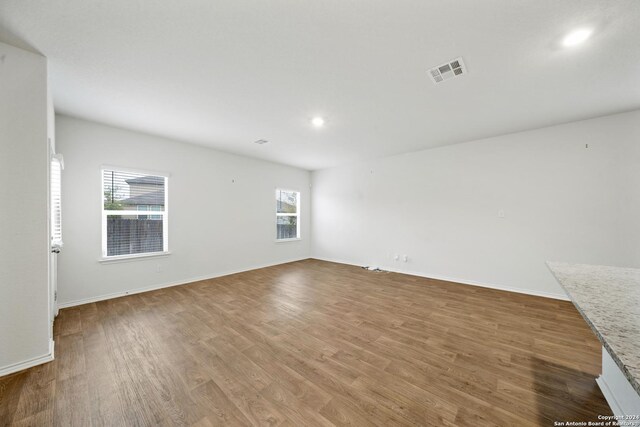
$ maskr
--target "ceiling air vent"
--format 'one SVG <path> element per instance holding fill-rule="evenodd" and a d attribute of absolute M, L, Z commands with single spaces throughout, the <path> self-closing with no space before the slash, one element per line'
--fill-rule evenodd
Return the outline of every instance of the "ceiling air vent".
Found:
<path fill-rule="evenodd" d="M 460 76 L 467 73 L 465 65 L 461 57 L 460 57 L 446 63 L 433 68 L 429 70 L 429 74 L 433 82 L 437 84 L 449 79 Z"/>

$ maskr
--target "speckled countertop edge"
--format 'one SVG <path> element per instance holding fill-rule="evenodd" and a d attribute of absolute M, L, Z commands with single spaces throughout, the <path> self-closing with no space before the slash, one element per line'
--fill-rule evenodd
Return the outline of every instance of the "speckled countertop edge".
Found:
<path fill-rule="evenodd" d="M 629 367 L 621 360 L 616 351 L 610 344 L 607 339 L 584 311 L 580 304 L 576 300 L 571 290 L 566 287 L 563 276 L 553 268 L 571 267 L 576 268 L 584 267 L 585 268 L 596 268 L 598 267 L 610 269 L 616 269 L 617 267 L 572 264 L 556 262 L 546 262 L 547 266 L 567 295 L 585 321 L 594 332 L 599 340 L 608 352 L 621 371 L 635 390 L 640 396 L 640 378 L 636 377 L 629 371 Z M 621 270 L 631 270 L 627 268 L 618 268 Z"/>

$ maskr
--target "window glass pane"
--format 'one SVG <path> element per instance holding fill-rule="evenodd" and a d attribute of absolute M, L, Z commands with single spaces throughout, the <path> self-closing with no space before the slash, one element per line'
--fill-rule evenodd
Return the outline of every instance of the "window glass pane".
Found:
<path fill-rule="evenodd" d="M 277 209 L 277 213 L 296 213 L 297 209 L 297 201 L 299 193 L 290 191 L 276 190 Z"/>
<path fill-rule="evenodd" d="M 284 239 L 297 238 L 297 216 L 277 216 L 277 239 Z"/>
<path fill-rule="evenodd" d="M 165 183 L 166 181 L 164 177 L 110 170 L 105 170 L 103 177 L 103 197 L 105 210 L 144 210 L 165 211 Z"/>
<path fill-rule="evenodd" d="M 139 218 L 143 215 L 137 216 L 107 215 L 107 256 L 114 256 L 163 251 L 163 222 L 162 215 L 153 215 L 161 218 L 153 219 Z"/>

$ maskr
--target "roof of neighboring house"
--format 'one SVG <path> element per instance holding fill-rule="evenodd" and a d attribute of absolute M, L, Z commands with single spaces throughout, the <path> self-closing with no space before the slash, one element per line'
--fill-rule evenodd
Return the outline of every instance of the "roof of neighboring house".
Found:
<path fill-rule="evenodd" d="M 294 204 L 289 203 L 282 201 L 277 201 L 278 205 L 278 212 L 283 213 L 295 213 L 297 208 L 298 207 Z"/>
<path fill-rule="evenodd" d="M 152 176 L 145 176 L 141 177 L 128 179 L 126 181 L 129 185 L 134 184 L 157 185 L 164 185 L 165 179 L 164 177 Z"/>
<path fill-rule="evenodd" d="M 156 191 L 149 192 L 131 197 L 123 200 L 120 202 L 124 205 L 159 205 L 164 206 L 165 196 L 164 189 Z"/>

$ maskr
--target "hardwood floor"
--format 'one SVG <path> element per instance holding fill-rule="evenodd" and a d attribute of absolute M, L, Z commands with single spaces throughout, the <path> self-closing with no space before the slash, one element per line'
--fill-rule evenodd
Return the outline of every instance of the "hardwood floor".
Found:
<path fill-rule="evenodd" d="M 600 345 L 571 303 L 391 273 L 373 273 L 360 268 L 314 260 L 307 260 L 62 310 L 55 323 L 56 361 L 0 379 L 0 419 L 3 425 L 47 426 L 252 425 L 325 426 L 329 425 L 552 426 L 554 421 L 596 420 L 598 414 L 612 414 L 594 380 L 600 369 Z"/>

